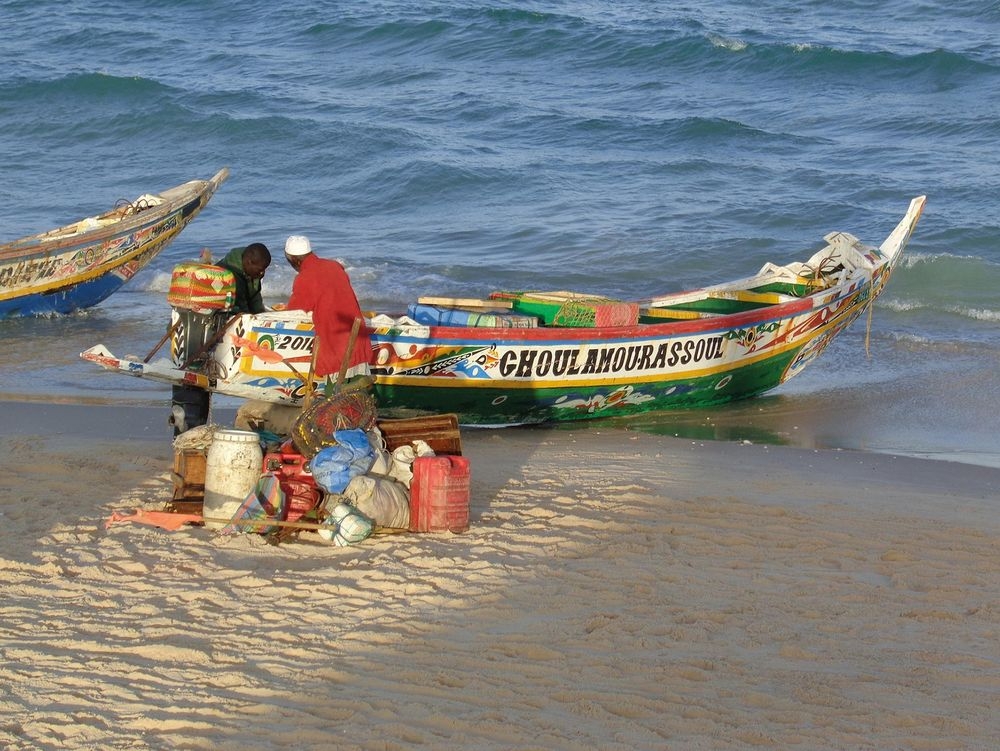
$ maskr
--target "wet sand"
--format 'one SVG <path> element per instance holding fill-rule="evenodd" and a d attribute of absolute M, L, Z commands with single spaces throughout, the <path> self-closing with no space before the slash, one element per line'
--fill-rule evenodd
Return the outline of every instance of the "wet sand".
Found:
<path fill-rule="evenodd" d="M 463 535 L 383 535 L 340 549 L 309 533 L 275 546 L 254 535 L 223 537 L 194 526 L 173 533 L 134 524 L 103 528 L 112 511 L 160 508 L 170 496 L 171 437 L 161 409 L 6 402 L 0 490 L 2 602 L 0 606 L 0 747 L 7 749 L 166 748 L 433 749 L 956 749 L 991 748 L 1000 734 L 1000 513 L 1000 469 L 864 452 L 802 449 L 684 439 L 615 428 L 462 431 L 472 470 L 471 529 Z"/>

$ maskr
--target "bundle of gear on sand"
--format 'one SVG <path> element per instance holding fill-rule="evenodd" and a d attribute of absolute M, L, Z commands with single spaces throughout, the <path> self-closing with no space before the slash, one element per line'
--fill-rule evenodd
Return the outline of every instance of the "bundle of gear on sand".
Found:
<path fill-rule="evenodd" d="M 174 438 L 173 498 L 161 509 L 112 514 L 105 526 L 134 522 L 175 530 L 189 524 L 203 525 L 219 534 L 257 534 L 276 542 L 291 540 L 307 530 L 338 546 L 357 544 L 375 534 L 406 532 L 464 532 L 469 526 L 469 462 L 461 454 L 461 441 L 455 414 L 390 420 L 378 419 L 373 398 L 363 378 L 329 394 L 315 397 L 303 408 L 249 401 L 239 408 L 232 430 L 211 423 L 186 430 Z"/>

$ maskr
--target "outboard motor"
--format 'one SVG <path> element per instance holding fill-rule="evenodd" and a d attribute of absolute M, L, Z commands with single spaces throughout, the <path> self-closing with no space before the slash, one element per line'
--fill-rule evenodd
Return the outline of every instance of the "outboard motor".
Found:
<path fill-rule="evenodd" d="M 174 365 L 183 370 L 207 371 L 211 362 L 211 352 L 225 328 L 235 301 L 235 280 L 231 271 L 215 265 L 204 263 L 182 263 L 174 268 L 167 299 L 172 308 L 172 324 L 171 355 Z M 210 392 L 194 386 L 172 386 L 171 410 L 167 423 L 173 426 L 175 436 L 190 429 L 208 423 L 210 411 Z"/>

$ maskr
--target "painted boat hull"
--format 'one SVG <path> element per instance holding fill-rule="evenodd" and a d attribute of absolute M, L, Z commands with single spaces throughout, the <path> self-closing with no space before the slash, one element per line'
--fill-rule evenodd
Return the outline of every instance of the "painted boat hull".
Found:
<path fill-rule="evenodd" d="M 634 415 L 653 411 L 710 406 L 763 394 L 791 377 L 820 352 L 835 335 L 864 311 L 869 297 L 859 290 L 816 310 L 747 315 L 741 323 L 728 322 L 723 326 L 661 324 L 624 328 L 603 338 L 573 336 L 563 339 L 520 338 L 517 342 L 452 337 L 440 331 L 423 338 L 398 329 L 374 329 L 375 360 L 383 356 L 383 366 L 375 368 L 377 402 L 382 411 L 405 410 L 457 413 L 462 424 L 493 425 L 542 423 Z M 424 365 L 412 365 L 415 358 L 425 361 Z"/>
<path fill-rule="evenodd" d="M 653 411 L 716 405 L 765 393 L 797 374 L 823 351 L 832 339 L 865 312 L 884 287 L 922 213 L 924 196 L 912 200 L 906 215 L 879 248 L 864 245 L 846 232 L 827 235 L 827 246 L 805 263 L 779 267 L 769 264 L 755 277 L 641 302 L 639 321 L 628 326 L 503 328 L 420 325 L 404 317 L 377 316 L 365 321 L 371 334 L 374 387 L 380 413 L 387 415 L 456 412 L 463 425 L 501 426 L 626 416 Z M 309 314 L 288 311 L 236 317 L 226 326 L 205 367 L 193 371 L 164 360 L 151 363 L 123 361 L 98 344 L 80 356 L 115 371 L 235 396 L 296 405 L 315 384 L 306 384 L 313 339 Z M 825 266 L 829 269 L 811 279 L 802 275 Z"/>
<path fill-rule="evenodd" d="M 65 314 L 97 305 L 116 291 L 158 255 L 202 210 L 229 173 L 225 168 L 209 180 L 194 180 L 154 195 L 147 195 L 99 216 L 88 218 L 67 226 L 0 245 L 0 319 L 53 314 Z"/>

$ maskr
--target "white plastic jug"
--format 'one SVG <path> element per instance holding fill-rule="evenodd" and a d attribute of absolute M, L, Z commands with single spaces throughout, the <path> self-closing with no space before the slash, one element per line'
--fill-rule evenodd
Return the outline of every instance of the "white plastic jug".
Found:
<path fill-rule="evenodd" d="M 236 513 L 248 494 L 255 486 L 261 475 L 263 459 L 258 436 L 255 432 L 236 430 L 218 430 L 215 434 L 207 452 L 206 463 L 203 515 L 206 519 L 205 527 L 215 529 L 223 527 Z M 206 521 L 214 518 L 220 521 Z"/>

